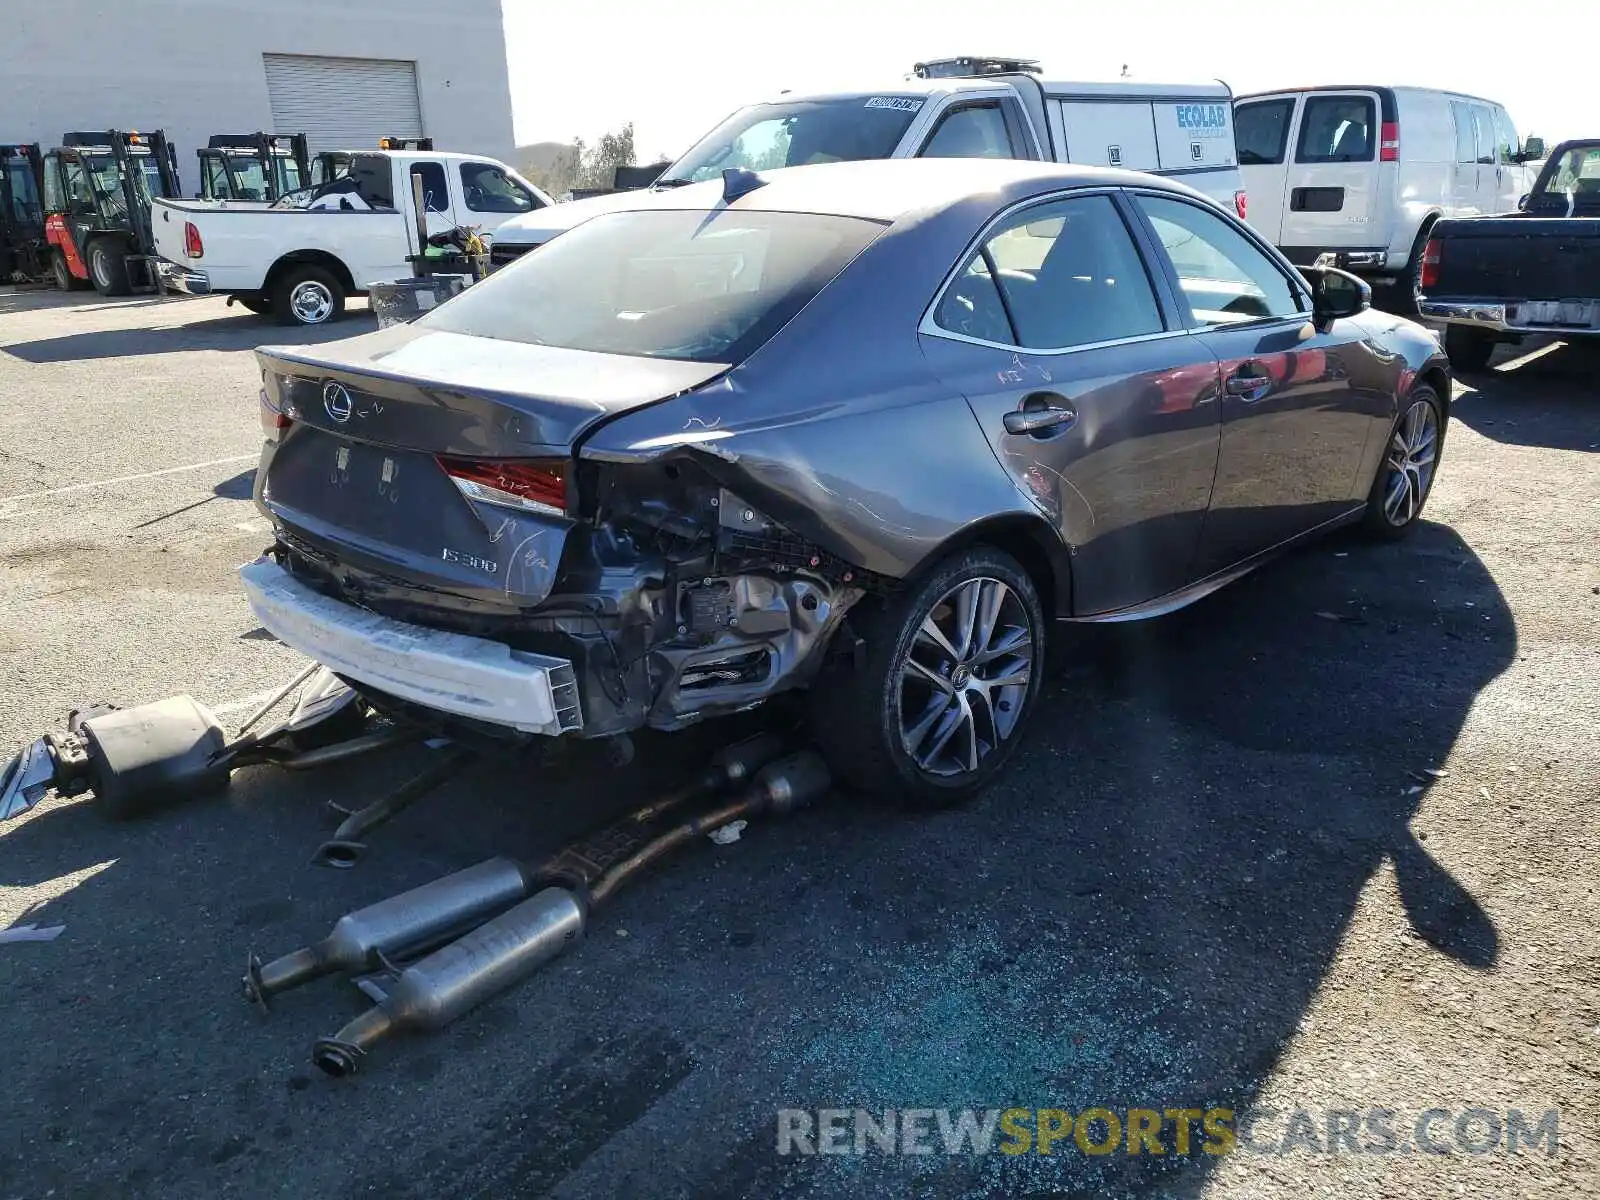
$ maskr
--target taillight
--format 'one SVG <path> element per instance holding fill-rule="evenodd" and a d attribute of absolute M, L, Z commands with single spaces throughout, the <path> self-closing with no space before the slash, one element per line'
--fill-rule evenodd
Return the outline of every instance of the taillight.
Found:
<path fill-rule="evenodd" d="M 1419 283 L 1422 289 L 1426 289 L 1437 285 L 1439 278 L 1439 270 L 1442 257 L 1442 243 L 1436 239 L 1429 239 L 1424 249 Z"/>
<path fill-rule="evenodd" d="M 1399 156 L 1400 140 L 1399 127 L 1397 122 L 1385 122 L 1381 124 L 1380 137 L 1380 162 L 1399 162 Z"/>
<path fill-rule="evenodd" d="M 260 421 L 264 438 L 269 443 L 279 442 L 283 431 L 292 424 L 292 420 L 273 404 L 267 391 L 263 389 L 260 393 Z"/>
<path fill-rule="evenodd" d="M 563 459 L 474 460 L 439 456 L 438 462 L 465 497 L 480 502 L 551 515 L 562 516 L 566 514 L 567 494 L 567 461 Z"/>
<path fill-rule="evenodd" d="M 193 222 L 186 222 L 184 232 L 184 245 L 186 257 L 197 259 L 203 257 L 204 249 L 200 233 Z"/>
<path fill-rule="evenodd" d="M 1241 190 L 1235 192 L 1234 202 L 1237 215 L 1240 220 L 1246 220 L 1248 211 L 1248 197 L 1245 191 Z"/>

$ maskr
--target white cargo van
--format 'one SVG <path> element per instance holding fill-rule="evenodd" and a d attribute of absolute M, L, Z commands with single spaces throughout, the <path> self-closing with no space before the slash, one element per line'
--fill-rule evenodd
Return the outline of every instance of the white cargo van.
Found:
<path fill-rule="evenodd" d="M 716 178 L 727 168 L 763 170 L 816 162 L 908 157 L 982 157 L 1028 159 L 1117 167 L 1174 176 L 1244 217 L 1247 203 L 1236 160 L 1231 90 L 1223 83 L 1159 84 L 1128 81 L 1081 83 L 1044 80 L 1035 60 L 968 57 L 917 63 L 911 77 L 870 88 L 821 94 L 786 93 L 735 111 L 655 179 L 654 190 Z M 627 193 L 570 201 L 509 221 L 496 232 L 490 254 L 499 266 L 597 214 L 630 204 Z"/>
<path fill-rule="evenodd" d="M 1523 165 L 1543 152 L 1537 138 L 1523 144 L 1504 105 L 1477 97 L 1422 88 L 1378 86 L 1322 86 L 1239 96 L 1234 102 L 1235 135 L 1241 172 L 1250 200 L 1249 221 L 1298 265 L 1310 265 L 1324 252 L 1334 252 L 1338 265 L 1382 283 L 1409 285 L 1413 298 L 1428 230 L 1437 218 L 1513 211 L 1535 175 Z"/>

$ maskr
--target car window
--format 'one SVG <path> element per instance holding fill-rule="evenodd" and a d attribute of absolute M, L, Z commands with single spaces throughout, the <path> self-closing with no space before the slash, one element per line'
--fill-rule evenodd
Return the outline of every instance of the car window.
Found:
<path fill-rule="evenodd" d="M 1060 350 L 1163 332 L 1164 325 L 1150 280 L 1126 226 L 1109 196 L 1099 195 L 1057 201 L 1031 208 L 1011 219 L 985 241 L 941 299 L 934 318 L 939 327 L 965 336 L 1038 350 Z"/>
<path fill-rule="evenodd" d="M 921 153 L 922 158 L 1015 158 L 1002 111 L 998 103 L 968 105 L 948 111 L 942 117 Z"/>
<path fill-rule="evenodd" d="M 418 325 L 481 337 L 603 353 L 736 365 L 777 332 L 885 229 L 882 223 L 855 217 L 737 209 L 621 211 L 596 216 L 485 279 L 416 321 Z"/>
<path fill-rule="evenodd" d="M 1519 145 L 1515 129 L 1507 113 L 1498 108 L 1493 114 L 1496 146 L 1496 155 L 1498 163 L 1502 165 L 1511 165 L 1515 163 Z"/>
<path fill-rule="evenodd" d="M 1456 148 L 1456 163 L 1461 164 L 1473 164 L 1477 161 L 1476 134 L 1470 111 L 1467 105 L 1453 100 L 1450 105 L 1454 124 Z"/>
<path fill-rule="evenodd" d="M 232 199 L 231 183 L 224 168 L 221 156 L 209 155 L 204 160 L 206 187 L 212 197 L 220 199 Z"/>
<path fill-rule="evenodd" d="M 1288 132 L 1294 109 L 1294 99 L 1287 98 L 1241 105 L 1234 111 L 1234 127 L 1238 164 L 1242 166 L 1279 164 L 1284 161 Z"/>
<path fill-rule="evenodd" d="M 396 208 L 395 199 L 392 194 L 392 168 L 389 158 L 377 155 L 355 155 L 351 160 L 347 172 L 354 182 L 359 197 L 374 208 Z"/>
<path fill-rule="evenodd" d="M 466 206 L 470 211 L 497 213 L 526 213 L 539 206 L 535 197 L 498 167 L 487 163 L 463 162 L 460 167 L 460 176 Z"/>
<path fill-rule="evenodd" d="M 35 180 L 28 161 L 20 156 L 8 160 L 9 190 L 14 220 L 19 223 L 27 223 L 37 219 L 34 210 L 38 207 L 39 199 L 35 186 Z"/>
<path fill-rule="evenodd" d="M 1376 144 L 1376 106 L 1369 96 L 1308 96 L 1302 116 L 1296 158 L 1298 162 L 1363 162 L 1373 160 Z"/>
<path fill-rule="evenodd" d="M 1291 318 L 1304 312 L 1301 297 L 1278 266 L 1223 215 L 1187 202 L 1143 194 L 1136 196 L 1174 266 L 1181 287 L 1197 320 L 1209 326 L 1225 326 L 1254 321 Z"/>
<path fill-rule="evenodd" d="M 1487 108 L 1477 105 L 1471 105 L 1470 110 L 1474 126 L 1474 135 L 1476 162 L 1482 165 L 1493 165 L 1495 161 L 1495 136 L 1491 114 Z"/>
<path fill-rule="evenodd" d="M 425 208 L 431 212 L 448 213 L 450 209 L 450 201 L 444 168 L 439 162 L 418 162 L 412 164 L 409 171 L 411 178 L 421 177 L 423 183 Z"/>

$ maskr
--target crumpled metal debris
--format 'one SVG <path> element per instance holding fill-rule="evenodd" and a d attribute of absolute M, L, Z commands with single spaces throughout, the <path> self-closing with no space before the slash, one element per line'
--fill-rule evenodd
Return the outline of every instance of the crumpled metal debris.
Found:
<path fill-rule="evenodd" d="M 738 841 L 749 822 L 743 820 L 737 820 L 712 831 L 708 836 L 713 842 L 719 845 L 729 845 Z"/>

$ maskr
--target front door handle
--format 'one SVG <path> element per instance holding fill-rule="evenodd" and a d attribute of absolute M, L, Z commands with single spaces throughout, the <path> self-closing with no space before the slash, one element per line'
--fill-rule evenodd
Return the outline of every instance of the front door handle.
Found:
<path fill-rule="evenodd" d="M 1010 435 L 1038 435 L 1048 432 L 1064 431 L 1077 421 L 1077 413 L 1064 398 L 1051 394 L 1036 393 L 1027 397 L 1018 409 L 1006 412 L 1003 419 L 1004 428 Z"/>
<path fill-rule="evenodd" d="M 1269 376 L 1240 373 L 1229 377 L 1226 382 L 1225 387 L 1228 394 L 1242 399 L 1248 402 L 1253 402 L 1261 399 L 1272 384 L 1272 380 Z"/>

